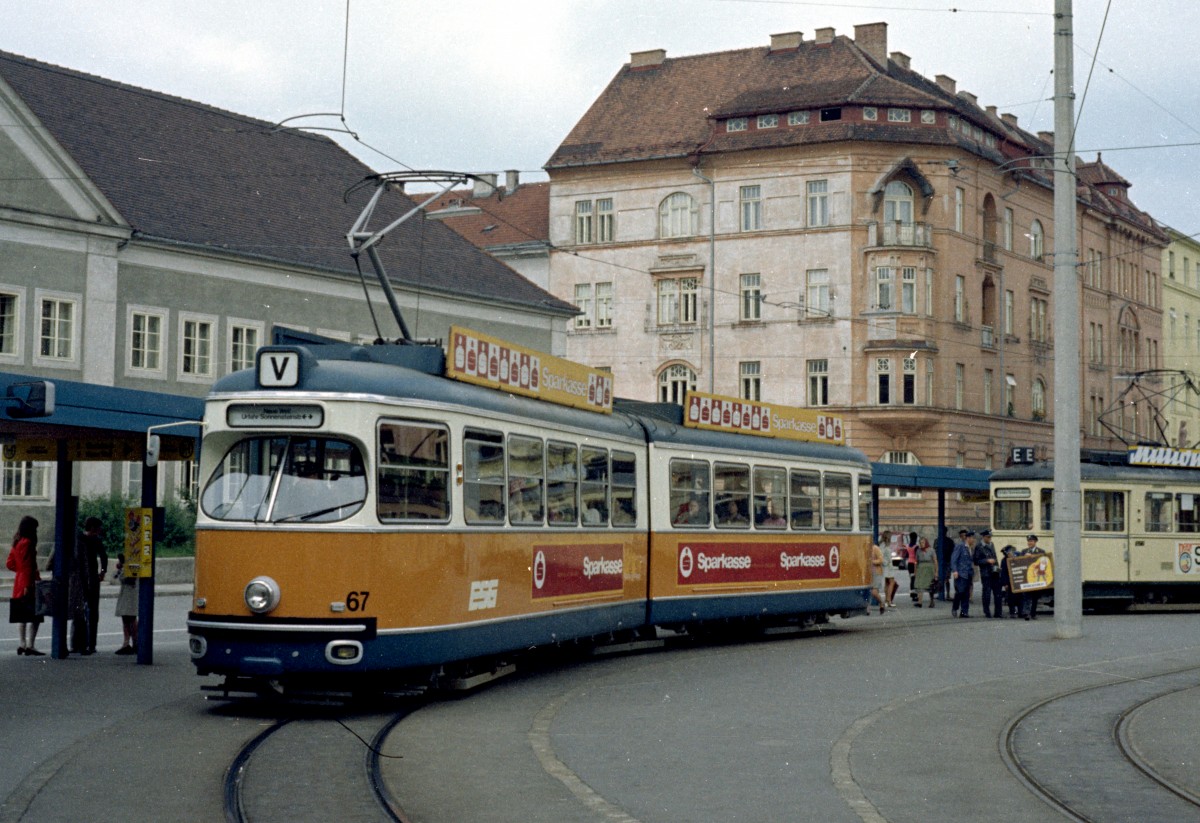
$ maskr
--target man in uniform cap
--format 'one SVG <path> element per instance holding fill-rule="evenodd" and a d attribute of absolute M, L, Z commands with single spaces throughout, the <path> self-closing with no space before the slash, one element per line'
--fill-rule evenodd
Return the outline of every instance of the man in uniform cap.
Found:
<path fill-rule="evenodd" d="M 974 549 L 973 558 L 979 569 L 982 591 L 982 607 L 985 617 L 1002 618 L 1000 567 L 1000 559 L 991 538 L 991 530 L 985 527 L 981 532 L 981 541 Z"/>
<path fill-rule="evenodd" d="M 1020 603 L 1021 616 L 1026 620 L 1035 620 L 1040 593 L 1036 591 L 1022 593 Z M 1017 552 L 1016 556 L 1023 556 L 1031 554 L 1045 554 L 1038 545 L 1038 535 L 1030 533 L 1026 536 L 1027 547 Z"/>
<path fill-rule="evenodd" d="M 954 597 L 952 605 L 952 615 L 964 618 L 968 617 L 971 591 L 973 585 L 974 569 L 973 557 L 974 543 L 974 532 L 967 529 L 962 541 L 956 546 L 951 558 L 951 572 L 954 588 Z"/>

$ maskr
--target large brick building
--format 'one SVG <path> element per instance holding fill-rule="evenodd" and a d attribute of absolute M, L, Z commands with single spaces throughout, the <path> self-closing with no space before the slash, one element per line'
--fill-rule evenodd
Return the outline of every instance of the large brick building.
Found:
<path fill-rule="evenodd" d="M 888 51 L 886 23 L 857 26 L 852 39 L 821 28 L 812 39 L 797 33 L 773 35 L 768 46 L 674 58 L 660 50 L 634 53 L 550 158 L 551 292 L 583 309 L 568 334 L 567 357 L 613 370 L 618 394 L 677 401 L 688 388 L 800 406 L 825 407 L 847 419 L 848 440 L 874 460 L 982 468 L 1003 465 L 1012 444 L 1050 448 L 1053 404 L 1053 134 L 1023 131 L 1015 117 L 982 105 L 946 75 L 931 80 L 911 70 L 906 55 Z M 1079 163 L 1078 210 L 1082 422 L 1084 446 L 1112 446 L 1116 438 L 1098 422 L 1118 392 L 1117 375 L 1158 365 L 1162 322 L 1160 260 L 1166 236 L 1128 197 L 1129 184 L 1099 159 Z M 1119 415 L 1127 437 L 1149 430 L 1148 407 L 1131 405 Z M 962 508 L 955 517 L 980 515 Z"/>

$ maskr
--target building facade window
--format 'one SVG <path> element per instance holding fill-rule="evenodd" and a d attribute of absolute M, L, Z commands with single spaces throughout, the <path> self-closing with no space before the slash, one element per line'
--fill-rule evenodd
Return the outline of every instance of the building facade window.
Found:
<path fill-rule="evenodd" d="M 902 267 L 901 272 L 901 311 L 908 314 L 915 314 L 917 310 L 917 272 L 915 267 Z"/>
<path fill-rule="evenodd" d="M 958 323 L 966 323 L 965 295 L 965 276 L 957 275 L 954 282 L 954 320 Z"/>
<path fill-rule="evenodd" d="M 808 317 L 817 317 L 822 318 L 831 316 L 831 295 L 828 269 L 811 269 L 806 272 L 806 288 L 804 298 L 805 312 Z"/>
<path fill-rule="evenodd" d="M 757 116 L 757 122 L 756 124 L 758 129 L 765 129 L 776 128 L 779 123 L 779 116 L 776 114 L 763 114 Z"/>
<path fill-rule="evenodd" d="M 761 276 L 757 274 L 743 274 L 740 278 L 740 286 L 741 302 L 740 319 L 744 322 L 752 322 L 761 320 L 761 306 L 762 302 L 761 285 Z"/>
<path fill-rule="evenodd" d="M 698 279 L 693 277 L 660 279 L 657 284 L 658 312 L 658 325 L 685 325 L 696 324 L 698 317 Z"/>
<path fill-rule="evenodd" d="M 180 314 L 180 341 L 179 370 L 181 378 L 211 378 L 214 374 L 213 344 L 216 322 L 213 318 Z"/>
<path fill-rule="evenodd" d="M 14 291 L 0 291 L 0 356 L 15 358 L 19 355 L 18 345 L 20 338 L 19 328 L 20 310 L 20 295 Z"/>
<path fill-rule="evenodd" d="M 6 461 L 3 465 L 3 496 L 4 500 L 41 501 L 49 501 L 52 464 L 48 462 L 24 461 Z"/>
<path fill-rule="evenodd" d="M 39 316 L 38 345 L 37 353 L 40 360 L 47 364 L 59 365 L 76 362 L 78 358 L 77 347 L 78 302 L 77 298 L 48 294 L 38 294 Z"/>
<path fill-rule="evenodd" d="M 615 217 L 613 207 L 613 201 L 610 197 L 596 200 L 596 212 L 597 224 L 596 241 L 600 243 L 611 243 L 615 241 Z"/>
<path fill-rule="evenodd" d="M 135 307 L 129 309 L 129 328 L 127 365 L 131 371 L 159 375 L 163 374 L 163 331 L 166 325 L 166 316 L 163 312 Z"/>
<path fill-rule="evenodd" d="M 735 118 L 731 118 L 726 121 L 726 128 L 727 132 L 737 132 L 746 131 L 748 127 L 748 119 L 744 117 L 739 117 Z"/>
<path fill-rule="evenodd" d="M 581 312 L 574 317 L 574 325 L 576 329 L 584 329 L 592 327 L 592 284 L 588 283 L 575 284 L 574 293 L 574 304 Z"/>
<path fill-rule="evenodd" d="M 1035 419 L 1045 419 L 1046 415 L 1046 386 L 1044 381 L 1040 378 L 1036 378 L 1031 388 L 1031 404 L 1032 414 Z"/>
<path fill-rule="evenodd" d="M 921 465 L 915 454 L 907 451 L 889 451 L 884 454 L 882 462 L 897 465 L 911 465 L 916 466 Z M 880 496 L 892 499 L 904 499 L 917 500 L 921 499 L 921 493 L 904 489 L 891 487 L 880 490 Z"/>
<path fill-rule="evenodd" d="M 889 405 L 891 401 L 892 378 L 891 371 L 891 360 L 887 358 L 875 358 L 876 400 L 877 405 Z"/>
<path fill-rule="evenodd" d="M 1040 261 L 1044 253 L 1044 234 L 1042 225 L 1039 220 L 1035 219 L 1031 224 L 1029 237 L 1030 241 L 1030 257 Z"/>
<path fill-rule="evenodd" d="M 815 180 L 807 182 L 808 227 L 824 227 L 830 224 L 828 201 L 828 180 Z"/>
<path fill-rule="evenodd" d="M 917 364 L 915 358 L 904 358 L 902 364 L 902 372 L 901 403 L 908 405 L 913 405 L 917 403 Z"/>
<path fill-rule="evenodd" d="M 1003 248 L 1008 251 L 1013 251 L 1014 221 L 1014 213 L 1012 208 L 1007 207 L 1004 209 L 1003 222 Z"/>
<path fill-rule="evenodd" d="M 695 390 L 696 378 L 695 372 L 687 366 L 682 364 L 673 364 L 665 369 L 660 373 L 658 381 L 660 402 L 668 402 L 683 405 L 685 400 L 686 392 Z"/>
<path fill-rule="evenodd" d="M 759 230 L 763 227 L 762 216 L 762 210 L 761 187 L 757 185 L 740 186 L 739 192 L 740 210 L 740 228 L 742 232 Z"/>
<path fill-rule="evenodd" d="M 894 180 L 887 184 L 884 191 L 884 222 L 891 224 L 898 224 L 902 226 L 910 226 L 913 221 L 913 195 L 911 187 L 902 181 Z"/>
<path fill-rule="evenodd" d="M 1048 342 L 1048 301 L 1041 298 L 1031 298 L 1030 339 L 1035 342 L 1044 343 Z"/>
<path fill-rule="evenodd" d="M 256 323 L 231 319 L 229 323 L 229 367 L 231 372 L 253 367 L 255 363 L 255 356 L 262 340 L 262 325 Z"/>
<path fill-rule="evenodd" d="M 804 125 L 809 123 L 810 119 L 810 112 L 806 111 L 795 111 L 788 114 L 788 126 Z"/>
<path fill-rule="evenodd" d="M 955 230 L 961 234 L 964 229 L 964 212 L 965 190 L 961 187 L 956 187 L 955 190 L 954 216 L 955 224 Z"/>
<path fill-rule="evenodd" d="M 895 300 L 894 296 L 895 284 L 895 269 L 881 266 L 876 268 L 874 272 L 874 287 L 872 293 L 874 304 L 872 308 L 882 311 L 891 311 L 895 309 Z"/>
<path fill-rule="evenodd" d="M 1014 335 L 1014 304 L 1015 298 L 1013 290 L 1005 290 L 1004 295 L 1004 305 L 1003 330 L 1006 335 Z"/>
<path fill-rule="evenodd" d="M 688 237 L 696 235 L 698 231 L 698 211 L 695 199 L 685 192 L 677 192 L 670 195 L 661 202 L 659 212 L 660 238 Z"/>
<path fill-rule="evenodd" d="M 595 283 L 595 327 L 600 328 L 611 328 L 613 324 L 613 285 L 611 281 Z"/>
<path fill-rule="evenodd" d="M 815 359 L 807 361 L 808 387 L 808 405 L 813 406 L 825 406 L 829 404 L 829 368 L 827 359 Z"/>
<path fill-rule="evenodd" d="M 1005 414 L 1010 417 L 1015 416 L 1015 393 L 1017 384 L 1015 378 L 1012 374 L 1005 374 L 1004 400 L 1005 408 Z"/>
<path fill-rule="evenodd" d="M 994 374 L 992 369 L 985 369 L 983 383 L 983 413 L 988 415 L 992 414 L 993 399 L 993 378 Z"/>
<path fill-rule="evenodd" d="M 575 244 L 589 244 L 593 242 L 593 203 L 589 200 L 575 202 L 575 233 L 574 240 Z"/>
<path fill-rule="evenodd" d="M 876 121 L 878 118 L 878 111 L 876 107 L 871 106 L 867 106 L 862 109 L 862 116 L 865 121 Z"/>
<path fill-rule="evenodd" d="M 888 122 L 895 122 L 906 123 L 911 122 L 911 111 L 907 109 L 893 108 L 888 108 Z"/>
<path fill-rule="evenodd" d="M 963 364 L 955 364 L 955 410 L 963 410 L 964 406 L 965 376 L 965 368 Z"/>
<path fill-rule="evenodd" d="M 761 367 L 759 361 L 744 361 L 739 364 L 740 382 L 739 390 L 741 399 L 757 402 L 761 400 Z"/>

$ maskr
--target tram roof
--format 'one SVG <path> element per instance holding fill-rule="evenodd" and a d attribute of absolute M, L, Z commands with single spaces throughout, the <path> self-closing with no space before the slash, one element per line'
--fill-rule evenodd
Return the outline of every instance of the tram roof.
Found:
<path fill-rule="evenodd" d="M 1113 481 L 1177 483 L 1200 484 L 1200 470 L 1179 468 L 1106 463 L 1080 462 L 1080 476 L 1082 481 Z M 1032 464 L 1007 467 L 991 473 L 991 482 L 1034 481 L 1052 481 L 1054 477 L 1054 461 L 1047 461 Z"/>
<path fill-rule="evenodd" d="M 301 383 L 289 391 L 405 398 L 449 405 L 551 425 L 592 431 L 604 435 L 693 447 L 699 450 L 738 450 L 855 464 L 866 470 L 871 467 L 864 454 L 852 447 L 687 428 L 682 425 L 682 408 L 677 405 L 618 400 L 612 415 L 568 407 L 454 380 L 426 370 L 399 365 L 412 355 L 403 347 L 357 346 L 347 344 L 340 347 L 321 346 L 317 357 L 317 347 L 293 346 L 302 352 Z M 209 398 L 226 399 L 232 394 L 279 391 L 258 387 L 254 368 L 221 377 L 213 386 Z"/>

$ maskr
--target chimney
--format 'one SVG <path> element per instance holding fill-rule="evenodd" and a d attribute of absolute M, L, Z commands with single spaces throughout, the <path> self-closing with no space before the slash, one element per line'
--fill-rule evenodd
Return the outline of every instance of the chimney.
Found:
<path fill-rule="evenodd" d="M 887 23 L 881 22 L 871 24 L 855 25 L 854 30 L 854 39 L 857 46 L 880 66 L 887 68 Z"/>
<path fill-rule="evenodd" d="M 990 105 L 986 107 L 987 113 L 993 118 L 998 118 L 998 107 L 994 105 Z"/>
<path fill-rule="evenodd" d="M 835 35 L 835 28 L 833 27 L 818 28 L 815 33 L 815 42 L 820 45 L 827 45 L 833 42 Z"/>
<path fill-rule="evenodd" d="M 789 33 L 772 34 L 770 42 L 770 52 L 774 52 L 798 49 L 803 41 L 802 32 L 787 32 Z"/>
<path fill-rule="evenodd" d="M 1010 113 L 1001 113 L 1001 118 L 1005 123 L 1014 128 L 1018 128 L 1019 127 L 1017 115 Z"/>
<path fill-rule="evenodd" d="M 976 95 L 972 93 L 966 91 L 958 92 L 958 96 L 964 99 L 973 105 L 978 106 L 978 99 Z"/>
<path fill-rule="evenodd" d="M 1038 138 L 1043 141 L 1052 144 L 1054 143 L 1054 131 L 1039 131 L 1037 134 Z"/>
<path fill-rule="evenodd" d="M 651 50 L 631 53 L 631 68 L 636 69 L 642 69 L 656 67 L 662 65 L 665 59 L 666 53 L 665 49 Z"/>
<path fill-rule="evenodd" d="M 943 74 L 938 74 L 935 79 L 938 86 L 943 90 L 952 95 L 956 94 L 956 83 L 955 79 Z"/>
<path fill-rule="evenodd" d="M 519 170 L 507 170 L 505 173 L 506 182 L 505 183 L 505 194 L 510 195 L 514 193 L 519 186 Z"/>
<path fill-rule="evenodd" d="M 493 174 L 484 174 L 478 175 L 478 179 L 473 182 L 472 198 L 486 198 L 492 195 L 496 191 L 497 175 Z"/>
<path fill-rule="evenodd" d="M 890 59 L 904 69 L 910 69 L 910 60 L 909 56 L 902 52 L 896 51 L 890 54 Z"/>

